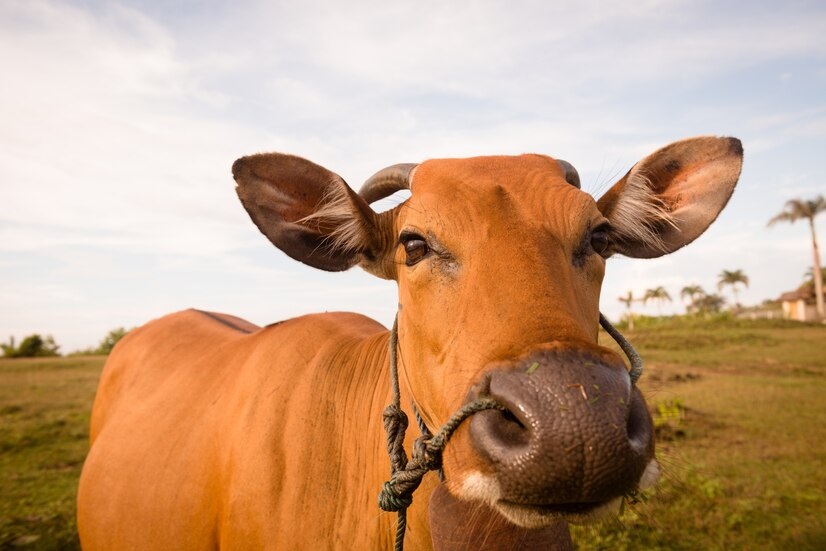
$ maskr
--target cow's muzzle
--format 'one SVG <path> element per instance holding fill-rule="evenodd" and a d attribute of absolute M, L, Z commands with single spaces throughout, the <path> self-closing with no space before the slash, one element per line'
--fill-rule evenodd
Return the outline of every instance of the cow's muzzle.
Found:
<path fill-rule="evenodd" d="M 553 347 L 531 353 L 517 361 L 492 366 L 482 382 L 472 390 L 473 397 L 491 397 L 505 407 L 506 411 L 491 410 L 478 413 L 471 420 L 470 432 L 473 444 L 492 469 L 499 491 L 498 499 L 502 508 L 533 510 L 552 516 L 575 518 L 635 490 L 654 453 L 653 425 L 641 394 L 631 380 L 622 361 L 612 353 L 599 349 L 583 351 Z"/>

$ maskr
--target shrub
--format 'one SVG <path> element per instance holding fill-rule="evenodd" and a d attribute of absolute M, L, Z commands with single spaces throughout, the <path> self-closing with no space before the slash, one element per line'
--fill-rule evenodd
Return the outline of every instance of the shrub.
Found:
<path fill-rule="evenodd" d="M 108 355 L 114 347 L 128 332 L 125 328 L 119 327 L 109 331 L 109 332 L 100 343 L 96 350 L 96 354 L 103 355 Z"/>
<path fill-rule="evenodd" d="M 13 358 L 21 358 L 59 356 L 59 347 L 52 336 L 41 337 L 38 333 L 28 336 L 23 339 L 19 346 L 15 346 L 14 338 L 11 337 L 9 343 L 0 345 L 3 351 L 4 357 Z"/>
<path fill-rule="evenodd" d="M 129 331 L 122 327 L 118 327 L 109 331 L 96 348 L 89 348 L 75 351 L 71 355 L 108 355 L 114 347 Z"/>

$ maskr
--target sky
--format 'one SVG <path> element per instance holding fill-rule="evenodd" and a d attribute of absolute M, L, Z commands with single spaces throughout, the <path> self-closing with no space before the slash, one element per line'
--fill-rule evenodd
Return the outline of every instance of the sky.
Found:
<path fill-rule="evenodd" d="M 726 210 L 701 239 L 671 255 L 655 260 L 609 259 L 600 307 L 609 318 L 618 320 L 624 308 L 616 297 L 663 285 L 674 299 L 661 313 L 683 312 L 679 289 L 694 283 L 714 292 L 720 271 L 742 269 L 751 280 L 739 301 L 748 306 L 796 288 L 811 265 L 810 235 L 805 222 L 765 227 L 787 200 L 826 193 L 826 5 L 819 1 L 760 2 L 684 0 L 590 1 L 431 1 L 203 1 L 1 0 L 0 15 L 0 341 L 36 333 L 53 335 L 64 353 L 96 345 L 111 328 L 136 326 L 167 313 L 189 307 L 231 313 L 259 324 L 316 311 L 353 310 L 390 324 L 396 302 L 395 285 L 354 269 L 345 273 L 323 273 L 287 258 L 258 232 L 237 200 L 229 167 L 236 158 L 259 151 L 280 151 L 301 155 L 338 173 L 356 189 L 373 172 L 390 164 L 434 158 L 536 152 L 566 159 L 580 171 L 584 189 L 598 196 L 644 156 L 677 139 L 704 134 L 735 136 L 744 141 L 745 159 L 740 182 Z M 826 215 L 815 226 L 826 242 Z M 658 314 L 655 305 L 639 305 L 639 313 Z"/>

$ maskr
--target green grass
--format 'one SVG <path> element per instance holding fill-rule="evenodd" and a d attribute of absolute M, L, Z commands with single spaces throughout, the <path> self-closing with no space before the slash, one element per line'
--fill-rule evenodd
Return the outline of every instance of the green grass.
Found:
<path fill-rule="evenodd" d="M 75 493 L 82 463 L 88 448 L 88 430 L 90 410 L 99 374 L 105 358 L 72 357 L 32 359 L 0 360 L 0 494 L 0 549 L 72 550 L 78 548 L 75 521 Z"/>
<path fill-rule="evenodd" d="M 664 472 L 659 486 L 636 503 L 627 505 L 620 516 L 595 526 L 572 528 L 579 549 L 826 549 L 826 327 L 774 321 L 675 319 L 645 320 L 628 336 L 646 359 L 646 369 L 640 383 L 657 422 L 658 454 Z M 77 481 L 87 446 L 89 413 L 103 357 L 75 357 L 0 361 L 0 549 L 76 549 L 75 496 Z"/>
<path fill-rule="evenodd" d="M 644 325 L 628 336 L 648 362 L 640 383 L 658 426 L 658 453 L 663 473 L 660 484 L 640 503 L 626 507 L 620 517 L 593 527 L 574 527 L 573 532 L 579 549 L 826 549 L 826 327 L 774 321 L 741 321 L 720 319 L 708 321 L 674 319 Z"/>

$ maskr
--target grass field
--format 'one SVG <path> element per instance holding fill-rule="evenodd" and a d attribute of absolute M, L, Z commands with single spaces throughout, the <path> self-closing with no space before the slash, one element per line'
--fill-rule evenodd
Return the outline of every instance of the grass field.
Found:
<path fill-rule="evenodd" d="M 826 549 L 826 326 L 803 325 L 795 322 L 718 320 L 714 321 L 675 319 L 640 327 L 630 337 L 648 363 L 640 383 L 653 414 L 658 433 L 658 456 L 664 473 L 659 486 L 641 503 L 627 507 L 619 519 L 594 527 L 575 527 L 573 533 L 581 549 L 749 549 Z"/>
<path fill-rule="evenodd" d="M 91 405 L 104 357 L 71 357 L 63 358 L 0 360 L 0 494 L 0 549 L 16 549 L 70 550 L 78 548 L 75 525 L 75 495 L 77 482 L 88 445 L 88 428 Z"/>
<path fill-rule="evenodd" d="M 630 337 L 646 360 L 646 370 L 640 383 L 656 421 L 663 476 L 657 489 L 626 506 L 620 517 L 596 526 L 573 528 L 574 539 L 582 549 L 826 549 L 826 326 L 804 325 L 790 322 L 674 319 L 641 323 Z M 77 549 L 74 519 L 74 493 L 87 444 L 89 412 L 103 358 L 94 357 L 0 361 L 0 549 Z"/>

